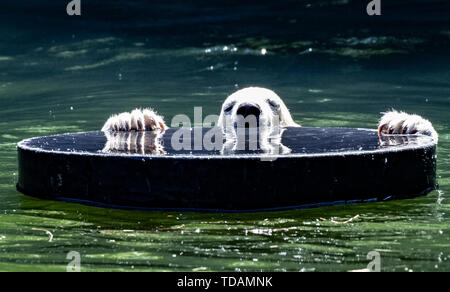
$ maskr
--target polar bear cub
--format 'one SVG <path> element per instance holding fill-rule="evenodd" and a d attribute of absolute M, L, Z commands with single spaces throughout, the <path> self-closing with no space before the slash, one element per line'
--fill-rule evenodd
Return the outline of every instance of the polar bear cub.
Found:
<path fill-rule="evenodd" d="M 218 121 L 218 125 L 224 129 L 238 125 L 262 127 L 271 127 L 275 126 L 288 127 L 299 127 L 300 125 L 295 123 L 287 107 L 279 96 L 271 90 L 265 88 L 255 87 L 249 87 L 237 91 L 226 98 L 222 105 Z M 418 134 L 430 136 L 437 141 L 438 135 L 430 122 L 418 115 L 401 112 L 393 110 L 383 114 L 378 124 L 378 131 L 379 135 L 412 134 Z M 136 109 L 130 112 L 121 113 L 110 117 L 103 126 L 102 131 L 148 131 L 159 130 L 164 131 L 168 128 L 162 116 L 152 109 Z"/>

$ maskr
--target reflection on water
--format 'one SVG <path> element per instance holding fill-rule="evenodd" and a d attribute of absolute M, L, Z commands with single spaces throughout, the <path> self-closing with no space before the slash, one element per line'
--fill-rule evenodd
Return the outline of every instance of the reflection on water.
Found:
<path fill-rule="evenodd" d="M 450 185 L 450 130 L 448 122 L 450 82 L 450 25 L 448 21 L 449 5 L 441 1 L 383 1 L 383 16 L 375 19 L 364 15 L 363 1 L 269 1 L 252 5 L 236 3 L 234 8 L 222 1 L 200 1 L 187 5 L 183 2 L 118 0 L 106 5 L 99 0 L 85 1 L 82 18 L 68 18 L 63 7 L 49 0 L 29 0 L 26 5 L 14 0 L 3 0 L 0 12 L 0 203 L 0 270 L 48 270 L 65 271 L 67 252 L 74 250 L 81 253 L 83 270 L 274 271 L 317 271 L 362 269 L 367 266 L 367 252 L 374 250 L 381 252 L 382 271 L 448 271 L 450 251 L 449 203 Z M 111 114 L 130 110 L 134 107 L 154 107 L 169 120 L 176 114 L 193 115 L 193 106 L 202 106 L 204 115 L 217 114 L 225 96 L 245 86 L 260 86 L 273 89 L 282 97 L 297 122 L 305 126 L 359 127 L 375 129 L 380 113 L 391 108 L 420 114 L 432 121 L 440 136 L 437 156 L 439 191 L 418 199 L 295 211 L 252 214 L 207 214 L 122 211 L 33 199 L 19 194 L 15 189 L 17 178 L 16 143 L 22 139 L 36 136 L 98 130 Z M 333 223 L 346 221 L 360 214 L 357 219 L 345 224 Z M 54 234 L 51 243 L 44 229 Z"/>
<path fill-rule="evenodd" d="M 292 127 L 285 128 L 279 127 L 229 128 L 225 131 L 218 127 L 208 127 L 198 128 L 183 127 L 179 128 L 173 128 L 166 131 L 108 131 L 104 132 L 106 141 L 101 152 L 106 153 L 152 155 L 163 155 L 167 154 L 174 155 L 187 154 L 200 156 L 207 155 L 241 155 L 258 154 L 262 155 L 304 154 L 330 153 L 343 154 L 347 152 L 370 151 L 389 148 L 395 150 L 412 147 L 422 147 L 435 144 L 431 137 L 419 135 L 376 135 L 375 131 L 343 128 L 318 128 L 304 127 L 300 128 Z M 49 150 L 66 150 L 75 152 L 84 151 L 95 151 L 96 143 L 102 143 L 98 138 L 103 136 L 97 132 L 92 132 L 70 137 L 56 137 L 49 143 L 46 138 L 28 144 L 33 147 Z M 67 145 L 67 139 L 71 139 L 72 143 L 77 145 Z M 284 132 L 288 134 L 283 139 Z"/>
<path fill-rule="evenodd" d="M 184 128 L 172 129 L 167 132 L 155 131 L 128 131 L 118 132 L 108 131 L 104 132 L 107 140 L 104 147 L 101 152 L 106 153 L 129 154 L 154 155 L 162 155 L 167 153 L 164 149 L 164 145 L 169 148 L 169 153 L 171 154 L 191 152 L 192 148 L 203 153 L 197 153 L 201 155 L 210 154 L 232 155 L 235 154 L 268 154 L 273 155 L 290 153 L 291 149 L 282 144 L 282 134 L 286 130 L 278 127 L 269 127 L 245 129 L 234 129 L 225 133 L 218 127 L 207 128 L 203 129 L 183 127 Z M 164 144 L 162 140 L 164 135 L 167 142 L 170 141 L 170 144 Z M 193 134 L 194 132 L 200 130 L 200 136 Z"/>
<path fill-rule="evenodd" d="M 409 135 L 386 135 L 382 134 L 384 135 L 380 135 L 379 139 L 380 147 L 381 148 L 395 147 L 400 145 L 407 146 L 405 145 L 414 146 L 419 146 L 423 143 L 419 136 L 419 139 L 415 139 Z"/>
<path fill-rule="evenodd" d="M 225 140 L 220 153 L 224 155 L 243 153 L 247 151 L 251 151 L 254 153 L 268 154 L 270 155 L 287 154 L 291 153 L 292 149 L 284 145 L 282 141 L 282 137 L 286 129 L 278 126 L 272 127 L 265 127 L 249 128 L 228 128 L 224 134 Z M 295 130 L 295 128 L 291 128 L 291 132 Z"/>

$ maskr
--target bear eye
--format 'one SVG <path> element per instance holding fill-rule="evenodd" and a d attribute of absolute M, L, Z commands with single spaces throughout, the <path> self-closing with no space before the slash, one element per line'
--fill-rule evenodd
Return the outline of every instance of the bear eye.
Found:
<path fill-rule="evenodd" d="M 226 105 L 224 109 L 225 112 L 230 112 L 233 108 L 235 104 L 234 101 L 233 103 Z"/>
<path fill-rule="evenodd" d="M 268 104 L 275 110 L 277 110 L 279 107 L 279 105 L 276 101 L 272 100 L 267 100 Z"/>

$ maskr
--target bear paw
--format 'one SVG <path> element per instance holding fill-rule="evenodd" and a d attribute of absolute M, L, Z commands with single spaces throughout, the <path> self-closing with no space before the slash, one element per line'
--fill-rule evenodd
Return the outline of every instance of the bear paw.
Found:
<path fill-rule="evenodd" d="M 427 120 L 418 115 L 413 114 L 409 114 L 393 110 L 389 112 L 383 114 L 379 122 L 378 128 L 378 132 L 380 136 L 387 134 L 397 134 L 401 135 L 414 134 L 418 134 L 430 136 L 437 141 L 438 137 L 437 133 L 433 127 L 430 121 Z"/>

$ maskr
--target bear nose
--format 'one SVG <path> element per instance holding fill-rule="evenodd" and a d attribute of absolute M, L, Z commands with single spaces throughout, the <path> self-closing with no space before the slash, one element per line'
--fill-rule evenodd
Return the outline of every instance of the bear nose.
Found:
<path fill-rule="evenodd" d="M 245 118 L 252 115 L 258 118 L 261 113 L 261 112 L 260 108 L 257 105 L 249 104 L 243 104 L 239 106 L 237 111 L 237 115 L 241 115 Z"/>

